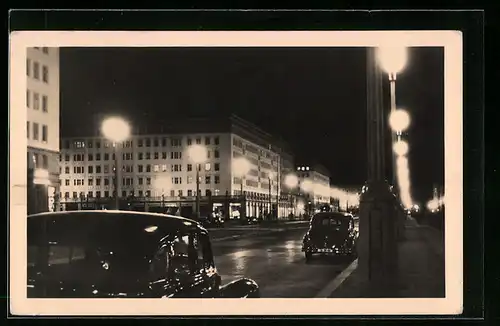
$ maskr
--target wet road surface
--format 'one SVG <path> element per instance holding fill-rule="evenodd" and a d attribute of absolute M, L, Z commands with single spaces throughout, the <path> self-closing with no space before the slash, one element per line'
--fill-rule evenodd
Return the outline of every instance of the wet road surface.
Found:
<path fill-rule="evenodd" d="M 224 284 L 242 277 L 251 278 L 259 284 L 262 297 L 273 298 L 311 298 L 316 296 L 324 287 L 347 267 L 352 260 L 329 257 L 316 257 L 310 262 L 306 263 L 304 254 L 301 250 L 302 238 L 306 231 L 305 227 L 301 229 L 289 230 L 269 234 L 257 235 L 252 237 L 234 240 L 216 242 L 212 244 L 217 268 Z"/>

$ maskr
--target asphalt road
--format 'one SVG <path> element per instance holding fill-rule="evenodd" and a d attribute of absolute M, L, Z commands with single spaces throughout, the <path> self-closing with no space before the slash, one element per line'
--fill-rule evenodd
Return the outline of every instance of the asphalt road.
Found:
<path fill-rule="evenodd" d="M 222 278 L 223 284 L 242 277 L 251 278 L 259 284 L 262 297 L 273 298 L 313 298 L 321 291 L 339 274 L 348 266 L 351 260 L 328 257 L 316 257 L 310 262 L 306 263 L 303 252 L 301 250 L 302 238 L 306 231 L 305 225 L 302 229 L 287 230 L 280 232 L 268 233 L 240 239 L 216 242 L 212 244 L 216 263 L 218 271 Z"/>

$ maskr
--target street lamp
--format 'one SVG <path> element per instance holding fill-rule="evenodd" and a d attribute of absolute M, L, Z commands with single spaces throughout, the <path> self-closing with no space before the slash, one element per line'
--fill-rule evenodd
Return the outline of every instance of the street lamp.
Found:
<path fill-rule="evenodd" d="M 114 185 L 115 199 L 115 208 L 119 210 L 119 199 L 118 194 L 119 190 L 118 167 L 118 156 L 117 149 L 118 143 L 125 141 L 130 135 L 130 126 L 127 121 L 122 118 L 118 117 L 109 117 L 103 121 L 101 127 L 101 131 L 105 138 L 113 142 L 113 147 L 115 159 L 114 178 L 113 187 Z"/>
<path fill-rule="evenodd" d="M 207 158 L 207 150 L 204 146 L 197 144 L 190 146 L 188 150 L 188 155 L 195 164 L 196 174 L 196 214 L 198 221 L 200 218 L 200 182 L 199 171 L 201 168 L 201 163 L 205 162 Z"/>
<path fill-rule="evenodd" d="M 296 188 L 299 182 L 299 181 L 298 177 L 294 174 L 289 174 L 285 176 L 284 183 L 289 190 L 290 190 L 291 196 L 291 203 L 293 211 L 293 214 L 296 215 L 296 213 L 293 200 L 294 198 L 292 193 L 292 190 Z"/>
<path fill-rule="evenodd" d="M 401 157 L 407 155 L 409 148 L 408 144 L 407 142 L 403 140 L 400 140 L 393 144 L 393 150 L 395 154 L 399 157 Z"/>
<path fill-rule="evenodd" d="M 399 109 L 392 111 L 389 118 L 389 124 L 393 132 L 395 132 L 398 136 L 398 140 L 400 140 L 401 133 L 407 129 L 409 127 L 411 120 L 409 113 L 406 110 L 402 109 Z"/>
<path fill-rule="evenodd" d="M 243 190 L 243 183 L 246 175 L 250 169 L 250 164 L 246 158 L 242 156 L 238 158 L 237 158 L 232 161 L 232 171 L 233 169 L 235 175 L 237 175 L 240 179 L 240 194 L 244 199 Z M 243 201 L 242 201 L 241 205 L 243 206 Z M 243 207 L 242 208 L 241 206 L 241 208 L 243 212 Z"/>
<path fill-rule="evenodd" d="M 272 180 L 274 180 L 274 176 L 275 177 L 273 172 L 269 172 L 268 176 L 269 186 L 269 213 L 271 213 L 272 207 Z M 269 217 L 271 216 L 270 214 Z"/>

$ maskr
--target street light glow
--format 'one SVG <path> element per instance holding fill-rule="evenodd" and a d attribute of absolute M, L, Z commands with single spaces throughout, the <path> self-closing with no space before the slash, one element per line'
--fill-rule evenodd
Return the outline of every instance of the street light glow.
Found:
<path fill-rule="evenodd" d="M 400 109 L 398 109 L 391 113 L 389 119 L 389 124 L 391 128 L 394 132 L 402 132 L 406 130 L 409 126 L 410 124 L 410 118 L 409 114 L 406 110 Z"/>
<path fill-rule="evenodd" d="M 243 157 L 240 157 L 233 160 L 233 169 L 236 175 L 242 177 L 246 175 L 250 169 L 250 164 L 247 159 Z"/>
<path fill-rule="evenodd" d="M 377 55 L 379 63 L 386 72 L 390 74 L 397 74 L 401 72 L 405 68 L 407 61 L 407 56 L 408 56 L 406 47 L 393 46 L 384 47 L 378 48 L 378 52 Z"/>
<path fill-rule="evenodd" d="M 116 143 L 122 142 L 126 140 L 130 135 L 130 125 L 123 118 L 117 117 L 109 117 L 103 121 L 101 127 L 101 131 L 106 138 Z"/>
<path fill-rule="evenodd" d="M 297 176 L 294 174 L 288 174 L 285 178 L 285 184 L 289 189 L 293 189 L 293 188 L 297 187 L 299 181 Z"/>
<path fill-rule="evenodd" d="M 395 154 L 399 156 L 403 156 L 407 155 L 408 151 L 409 151 L 409 147 L 407 142 L 403 140 L 400 140 L 395 143 L 394 142 L 393 149 Z"/>
<path fill-rule="evenodd" d="M 188 154 L 190 158 L 194 163 L 199 164 L 205 162 L 207 158 L 207 149 L 202 145 L 194 144 L 196 145 L 191 145 L 188 149 Z"/>
<path fill-rule="evenodd" d="M 313 182 L 307 179 L 303 181 L 302 180 L 301 187 L 304 192 L 311 192 L 309 191 L 313 190 Z"/>

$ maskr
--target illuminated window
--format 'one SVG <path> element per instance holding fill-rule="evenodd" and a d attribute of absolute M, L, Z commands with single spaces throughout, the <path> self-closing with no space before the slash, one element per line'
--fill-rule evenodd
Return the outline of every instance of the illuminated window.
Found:
<path fill-rule="evenodd" d="M 211 164 L 210 163 L 206 163 L 205 166 L 205 171 L 210 171 L 211 167 Z"/>

